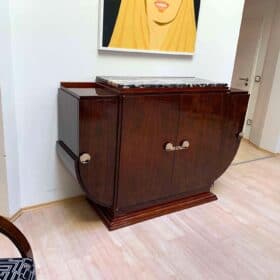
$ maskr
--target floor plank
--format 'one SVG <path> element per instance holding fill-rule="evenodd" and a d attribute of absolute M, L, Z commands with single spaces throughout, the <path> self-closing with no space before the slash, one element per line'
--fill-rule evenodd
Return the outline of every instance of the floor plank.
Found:
<path fill-rule="evenodd" d="M 242 163 L 250 162 L 251 161 L 263 159 L 268 158 L 275 156 L 275 155 L 269 152 L 259 148 L 246 139 L 242 139 L 240 146 L 236 155 L 232 163 L 234 165 Z"/>

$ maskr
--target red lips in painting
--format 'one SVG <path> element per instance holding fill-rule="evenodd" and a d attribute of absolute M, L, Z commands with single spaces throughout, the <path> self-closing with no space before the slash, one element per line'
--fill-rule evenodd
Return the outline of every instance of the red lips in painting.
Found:
<path fill-rule="evenodd" d="M 169 4 L 167 2 L 158 0 L 159 1 L 155 1 L 154 4 L 156 7 L 160 12 L 164 12 L 169 6 Z"/>

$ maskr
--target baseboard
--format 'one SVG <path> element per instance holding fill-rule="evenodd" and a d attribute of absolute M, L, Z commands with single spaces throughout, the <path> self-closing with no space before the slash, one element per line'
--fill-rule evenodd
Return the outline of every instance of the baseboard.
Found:
<path fill-rule="evenodd" d="M 99 206 L 91 203 L 102 220 L 109 230 L 113 230 L 130 225 L 137 223 L 156 217 L 195 206 L 213 201 L 217 199 L 216 195 L 209 192 L 208 193 L 204 193 L 190 197 L 185 198 L 166 203 L 164 203 L 138 211 L 137 211 L 116 217 L 112 217 L 109 212 L 107 212 L 105 208 Z M 22 208 L 9 218 L 10 222 L 15 222 L 22 214 L 34 211 L 36 211 L 53 206 L 57 204 L 66 203 L 71 203 L 83 200 L 87 200 L 86 199 L 85 195 L 80 195 L 78 196 L 36 205 L 28 207 Z"/>
<path fill-rule="evenodd" d="M 36 211 L 41 209 L 50 207 L 57 204 L 64 203 L 71 203 L 77 201 L 83 200 L 85 199 L 85 195 L 79 195 L 79 196 L 58 200 L 46 203 L 39 204 L 27 207 L 22 208 L 13 215 L 12 216 L 8 218 L 11 222 L 15 222 L 22 214 L 27 213 L 32 211 Z"/>
<path fill-rule="evenodd" d="M 257 149 L 263 152 L 268 153 L 272 156 L 270 157 L 274 157 L 280 155 L 276 153 L 274 153 L 272 152 L 260 147 L 252 142 L 248 139 L 243 138 L 243 141 L 245 141 L 252 145 L 253 146 Z"/>
<path fill-rule="evenodd" d="M 22 209 L 21 209 L 18 211 L 8 219 L 12 222 L 14 222 L 20 217 L 22 213 Z"/>

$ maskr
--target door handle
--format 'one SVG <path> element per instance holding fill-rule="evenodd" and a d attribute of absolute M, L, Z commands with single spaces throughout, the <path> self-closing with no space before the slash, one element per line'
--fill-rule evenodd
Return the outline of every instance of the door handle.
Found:
<path fill-rule="evenodd" d="M 255 82 L 260 83 L 262 79 L 262 77 L 260 76 L 256 76 L 255 78 Z"/>
<path fill-rule="evenodd" d="M 239 80 L 247 82 L 249 82 L 249 78 L 240 78 Z"/>
<path fill-rule="evenodd" d="M 188 149 L 190 146 L 190 142 L 188 140 L 184 140 L 181 145 L 180 148 L 181 150 L 186 149 Z"/>
<path fill-rule="evenodd" d="M 190 146 L 190 142 L 186 140 L 184 140 L 180 146 L 175 146 L 171 143 L 170 142 L 165 145 L 165 151 L 170 152 L 184 150 L 189 148 Z"/>
<path fill-rule="evenodd" d="M 172 152 L 176 150 L 176 148 L 173 144 L 169 142 L 169 144 L 168 142 L 165 146 L 165 151 L 170 152 Z"/>
<path fill-rule="evenodd" d="M 91 155 L 87 153 L 84 153 L 80 155 L 79 159 L 81 163 L 81 164 L 85 165 L 89 163 L 91 159 Z"/>

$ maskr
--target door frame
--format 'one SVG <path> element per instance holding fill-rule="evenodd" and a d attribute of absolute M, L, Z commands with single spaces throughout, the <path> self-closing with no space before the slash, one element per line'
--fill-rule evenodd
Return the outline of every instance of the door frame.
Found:
<path fill-rule="evenodd" d="M 265 20 L 263 19 L 262 19 L 260 32 L 259 37 L 257 44 L 256 52 L 252 69 L 251 75 L 249 78 L 250 83 L 249 84 L 249 89 L 248 89 L 250 96 L 254 96 L 254 103 L 252 103 L 252 98 L 250 98 L 243 128 L 244 136 L 244 138 L 249 139 L 250 139 L 251 127 L 252 125 L 246 124 L 249 119 L 249 108 L 252 107 L 252 120 L 253 118 L 259 93 L 260 86 L 260 82 L 256 82 L 255 77 L 260 76 L 262 80 L 262 77 L 264 65 L 264 60 L 261 64 L 261 59 L 262 51 L 261 53 L 262 47 L 263 38 L 265 27 L 264 29 L 265 24 Z"/>
<path fill-rule="evenodd" d="M 3 121 L 2 100 L 2 96 L 1 87 L 0 89 L 0 215 L 7 217 L 9 216 L 9 212 L 8 189 L 7 177 L 6 160 L 5 152 L 4 133 Z"/>
<path fill-rule="evenodd" d="M 256 95 L 254 104 L 253 105 L 253 116 L 252 118 L 254 123 L 254 118 L 256 106 L 258 100 L 260 89 L 262 82 L 256 82 L 255 79 L 256 76 L 263 78 L 263 72 L 266 61 L 268 47 L 273 19 L 272 15 L 273 15 L 274 6 L 274 2 L 273 1 L 267 2 L 261 5 L 265 5 L 265 10 L 261 12 L 261 16 L 259 13 L 259 17 L 262 17 L 261 30 L 259 38 L 254 64 L 251 75 L 250 79 L 251 83 L 250 82 L 248 90 L 251 95 Z M 251 140 L 251 132 L 252 132 L 251 128 L 247 129 L 248 110 L 245 119 L 244 127 L 243 128 L 244 138 Z M 241 28 L 243 27 L 243 21 L 245 17 L 252 18 L 252 14 L 248 16 L 249 12 L 248 11 L 249 9 L 253 9 L 253 6 L 246 5 L 248 0 L 244 0 L 246 1 L 244 8 L 242 21 Z M 238 39 L 237 51 L 240 42 Z M 237 59 L 235 59 L 234 69 L 235 68 Z M 252 1 L 252 5 L 256 5 Z M 238 54 L 236 50 L 236 56 Z M 251 104 L 247 107 L 249 108 Z"/>

